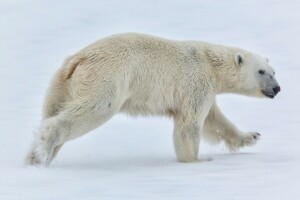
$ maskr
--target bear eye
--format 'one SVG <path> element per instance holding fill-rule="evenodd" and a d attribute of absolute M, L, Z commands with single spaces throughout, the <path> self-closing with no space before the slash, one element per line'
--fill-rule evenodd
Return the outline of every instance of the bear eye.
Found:
<path fill-rule="evenodd" d="M 265 75 L 265 70 L 259 70 L 259 74 L 263 75 L 264 73 Z"/>

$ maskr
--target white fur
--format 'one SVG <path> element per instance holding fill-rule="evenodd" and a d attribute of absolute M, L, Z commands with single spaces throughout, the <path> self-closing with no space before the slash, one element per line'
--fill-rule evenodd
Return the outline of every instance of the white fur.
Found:
<path fill-rule="evenodd" d="M 256 76 L 257 64 L 269 70 L 266 61 L 253 54 L 237 48 L 228 47 L 197 41 L 174 41 L 141 34 L 129 33 L 117 35 L 102 39 L 80 51 L 67 59 L 54 77 L 45 99 L 42 124 L 38 133 L 27 157 L 27 163 L 48 165 L 65 142 L 80 136 L 100 126 L 117 113 L 121 112 L 133 115 L 158 115 L 169 116 L 174 119 L 174 144 L 178 160 L 184 162 L 192 162 L 198 160 L 199 143 L 202 135 L 212 141 L 224 141 L 230 149 L 235 150 L 241 147 L 254 144 L 260 136 L 255 133 L 244 133 L 239 130 L 227 119 L 222 114 L 215 102 L 215 96 L 220 93 L 232 93 L 261 96 L 260 77 Z M 237 64 L 236 55 L 242 56 L 244 62 Z"/>

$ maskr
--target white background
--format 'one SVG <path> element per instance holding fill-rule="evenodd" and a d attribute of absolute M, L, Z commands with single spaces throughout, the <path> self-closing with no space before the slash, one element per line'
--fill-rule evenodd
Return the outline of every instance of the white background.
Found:
<path fill-rule="evenodd" d="M 200 0 L 107 1 L 57 0 L 46 1 L 38 0 L 1 0 L 0 5 L 0 185 L 0 200 L 42 200 L 54 199 L 58 200 L 127 199 L 202 199 L 209 200 L 278 199 L 300 200 L 300 136 L 299 131 L 300 93 L 299 62 L 300 42 L 300 1 L 294 0 L 230 0 L 222 1 Z M 249 98 L 231 95 L 223 95 L 218 98 L 219 105 L 228 117 L 244 131 L 259 131 L 262 135 L 261 141 L 254 147 L 244 149 L 237 153 L 229 153 L 223 145 L 211 146 L 202 142 L 200 149 L 201 162 L 186 164 L 176 162 L 172 144 L 172 121 L 164 118 L 142 118 L 134 119 L 121 115 L 116 116 L 105 125 L 79 139 L 67 143 L 49 168 L 24 167 L 23 162 L 33 135 L 39 124 L 44 94 L 51 78 L 66 56 L 70 55 L 96 40 L 106 36 L 122 32 L 141 32 L 177 40 L 192 39 L 240 47 L 269 58 L 271 64 L 276 70 L 276 76 L 283 90 L 274 100 Z M 204 161 L 211 157 L 212 161 Z"/>

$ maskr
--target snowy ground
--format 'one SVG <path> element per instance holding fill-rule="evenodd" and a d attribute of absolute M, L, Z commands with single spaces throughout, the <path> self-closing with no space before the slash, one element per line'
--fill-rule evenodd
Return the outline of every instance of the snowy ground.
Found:
<path fill-rule="evenodd" d="M 284 199 L 293 200 L 300 199 L 300 163 L 299 104 L 300 70 L 299 65 L 300 39 L 300 2 L 296 0 L 253 0 L 241 1 L 237 0 L 217 1 L 204 0 L 134 1 L 107 1 L 53 0 L 49 1 L 27 0 L 0 0 L 0 7 L 0 96 L 0 200 L 42 200 L 55 199 L 71 200 L 86 199 L 217 199 L 227 200 L 256 199 Z M 92 42 L 102 37 L 118 32 L 142 32 L 175 39 L 195 39 L 242 47 L 268 57 L 275 70 L 283 91 L 273 100 L 254 99 L 229 95 L 219 97 L 219 104 L 228 117 L 244 130 L 262 132 L 262 138 L 258 145 L 252 148 L 247 148 L 238 153 L 231 154 L 222 146 L 211 146 L 203 143 L 200 150 L 202 159 L 211 158 L 213 160 L 189 164 L 176 163 L 172 145 L 172 124 L 170 120 L 162 118 L 132 119 L 125 116 L 116 116 L 111 121 L 95 131 L 66 145 L 50 168 L 23 167 L 23 159 L 31 141 L 33 132 L 38 126 L 43 98 L 50 79 L 65 57 L 73 53 Z"/>

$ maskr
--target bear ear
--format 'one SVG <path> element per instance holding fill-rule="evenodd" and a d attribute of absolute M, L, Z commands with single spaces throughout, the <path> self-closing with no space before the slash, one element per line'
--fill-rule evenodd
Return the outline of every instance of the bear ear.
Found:
<path fill-rule="evenodd" d="M 267 63 L 269 63 L 269 59 L 267 57 L 265 58 Z"/>
<path fill-rule="evenodd" d="M 243 54 L 239 53 L 238 52 L 235 56 L 235 63 L 238 67 L 239 66 L 244 63 L 245 58 Z"/>

